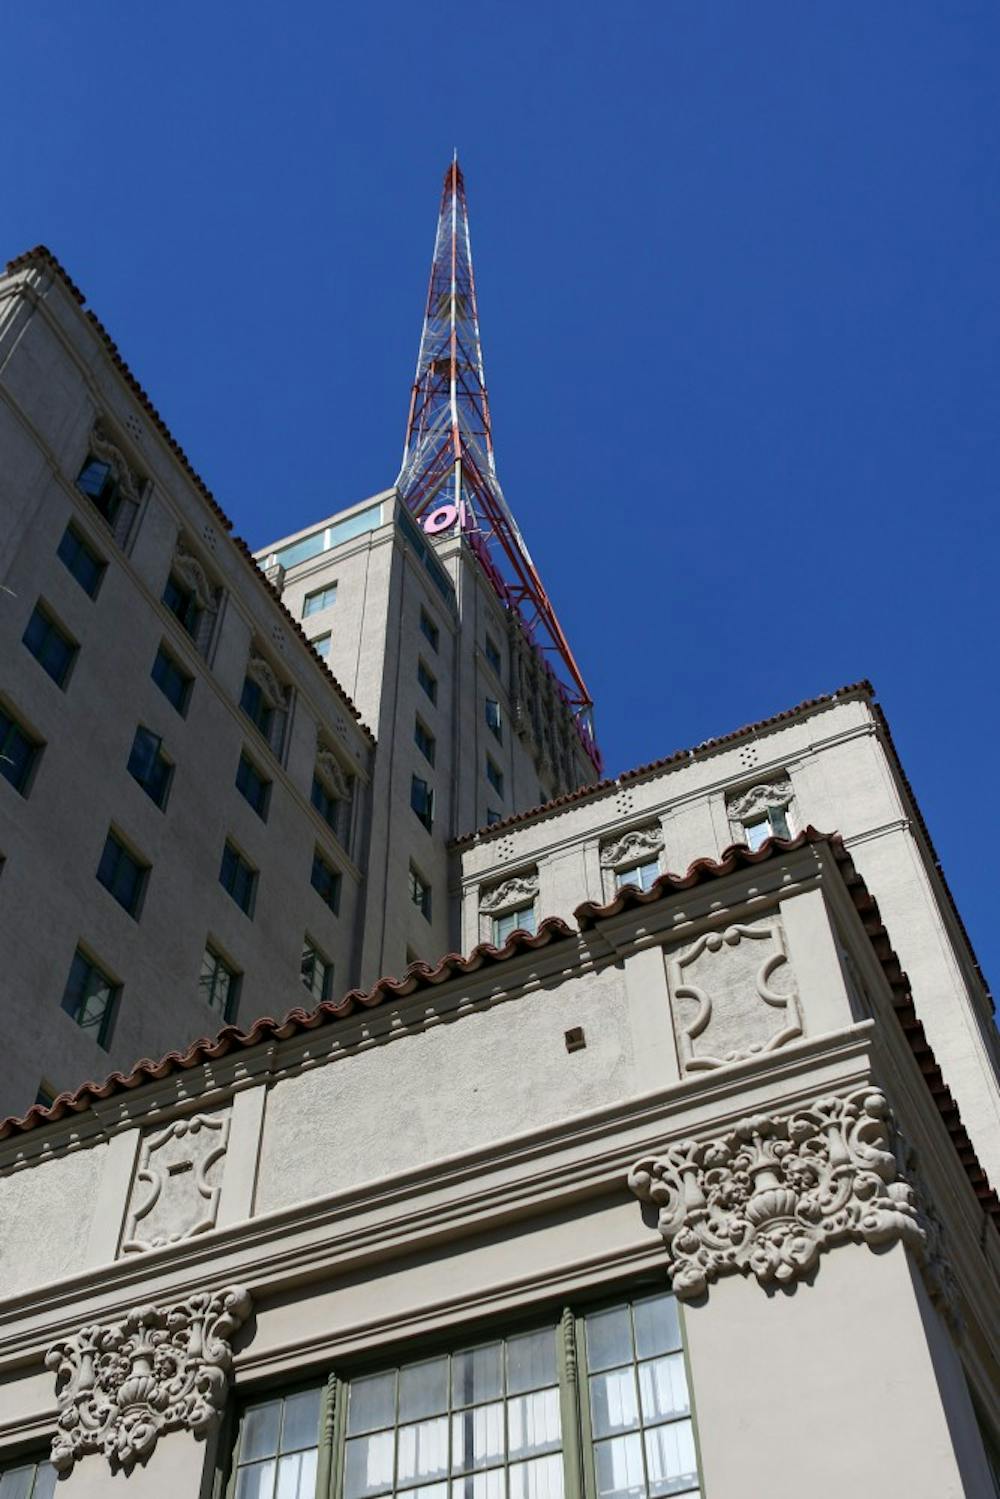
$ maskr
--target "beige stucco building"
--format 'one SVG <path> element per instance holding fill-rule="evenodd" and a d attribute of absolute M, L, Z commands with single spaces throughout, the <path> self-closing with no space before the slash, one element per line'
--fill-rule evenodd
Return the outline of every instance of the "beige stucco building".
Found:
<path fill-rule="evenodd" d="M 0 280 L 0 433 L 5 443 L 0 917 L 10 1026 L 0 1085 L 10 1116 L 0 1126 L 0 1499 L 114 1495 L 145 1499 L 799 1499 L 954 1499 L 995 1493 L 1000 1418 L 1000 1071 L 990 998 L 871 687 L 863 682 L 610 780 L 600 780 L 461 536 L 431 541 L 391 488 L 249 556 L 53 258 L 33 251 Z M 31 1109 L 39 1084 L 59 1096 Z"/>

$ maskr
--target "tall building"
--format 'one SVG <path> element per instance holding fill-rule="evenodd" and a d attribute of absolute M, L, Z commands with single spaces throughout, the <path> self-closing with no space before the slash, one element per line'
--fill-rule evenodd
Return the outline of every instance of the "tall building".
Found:
<path fill-rule="evenodd" d="M 757 1499 L 990 1496 L 1000 1477 L 1000 1061 L 989 993 L 872 688 L 863 681 L 620 775 L 604 777 L 583 677 L 497 479 L 461 173 L 453 161 L 445 181 L 401 471 L 393 487 L 249 555 L 54 258 L 38 250 L 12 263 L 0 284 L 0 428 L 5 442 L 0 920 L 9 1037 L 0 1085 L 12 1113 L 0 1125 L 0 1499 L 189 1499 Z"/>

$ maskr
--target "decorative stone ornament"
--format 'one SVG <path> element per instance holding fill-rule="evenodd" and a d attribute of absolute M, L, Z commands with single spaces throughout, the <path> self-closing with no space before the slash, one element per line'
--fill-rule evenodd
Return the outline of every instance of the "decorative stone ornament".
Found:
<path fill-rule="evenodd" d="M 685 1140 L 669 1147 L 663 1156 L 638 1162 L 627 1178 L 634 1194 L 659 1208 L 658 1226 L 668 1249 L 673 1290 L 682 1300 L 698 1296 L 720 1275 L 737 1272 L 754 1275 L 762 1285 L 792 1283 L 814 1270 L 821 1252 L 848 1240 L 878 1246 L 900 1241 L 922 1252 L 927 1242 L 911 1186 L 899 1178 L 892 1138 L 892 1114 L 882 1092 L 868 1086 L 845 1097 L 823 1097 L 791 1114 L 747 1117 L 722 1137 L 705 1141 Z"/>
<path fill-rule="evenodd" d="M 233 1286 L 214 1293 L 205 1291 L 164 1309 L 149 1305 L 136 1307 L 115 1323 L 87 1325 L 73 1336 L 55 1343 L 46 1353 L 46 1367 L 56 1372 L 59 1416 L 52 1447 L 52 1465 L 61 1473 L 69 1472 L 78 1459 L 93 1453 L 106 1455 L 113 1470 L 131 1471 L 137 1462 L 147 1462 L 160 1436 L 179 1429 L 202 1435 L 216 1423 L 224 1407 L 232 1358 L 230 1340 L 251 1312 L 251 1297 L 244 1288 Z"/>
<path fill-rule="evenodd" d="M 537 871 L 512 877 L 503 883 L 481 893 L 479 904 L 480 911 L 484 913 L 495 913 L 534 899 L 538 892 L 538 878 Z"/>
<path fill-rule="evenodd" d="M 174 1243 L 211 1229 L 215 1226 L 221 1189 L 221 1165 L 227 1149 L 230 1127 L 230 1115 L 220 1113 L 179 1119 L 144 1140 L 130 1201 L 122 1253 L 135 1253 Z"/>
<path fill-rule="evenodd" d="M 350 786 L 344 771 L 338 758 L 332 751 L 320 747 L 317 753 L 316 762 L 317 773 L 336 799 L 349 801 L 351 796 Z"/>
<path fill-rule="evenodd" d="M 790 780 L 785 776 L 781 779 L 753 786 L 730 801 L 727 809 L 731 823 L 736 827 L 765 814 L 768 810 L 788 807 L 793 799 L 793 793 Z"/>
<path fill-rule="evenodd" d="M 653 858 L 661 853 L 664 847 L 664 840 L 661 828 L 657 826 L 633 829 L 613 841 L 603 844 L 600 851 L 600 862 L 602 867 L 611 869 Z"/>
<path fill-rule="evenodd" d="M 124 499 L 136 506 L 140 503 L 144 483 L 136 474 L 121 451 L 109 436 L 99 419 L 94 423 L 90 438 L 90 446 L 93 453 L 101 460 L 109 464 L 114 474 Z"/>
<path fill-rule="evenodd" d="M 174 571 L 188 589 L 193 593 L 200 608 L 207 611 L 215 611 L 215 593 L 201 564 L 191 553 L 179 538 L 176 545 L 172 567 Z"/>
<path fill-rule="evenodd" d="M 268 663 L 258 655 L 251 655 L 247 667 L 247 674 L 260 688 L 269 707 L 276 710 L 283 710 L 286 705 L 284 690 Z"/>

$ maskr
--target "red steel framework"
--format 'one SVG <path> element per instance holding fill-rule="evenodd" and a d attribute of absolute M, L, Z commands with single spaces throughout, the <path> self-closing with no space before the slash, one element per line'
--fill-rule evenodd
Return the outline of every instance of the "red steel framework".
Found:
<path fill-rule="evenodd" d="M 592 701 L 569 645 L 497 479 L 479 328 L 464 179 L 456 156 L 446 170 L 418 361 L 412 388 L 402 464 L 396 486 L 409 510 L 434 534 L 459 526 L 505 607 L 516 613 L 529 639 L 538 647 L 574 717 L 584 748 L 599 773 L 603 765 L 593 730 Z"/>

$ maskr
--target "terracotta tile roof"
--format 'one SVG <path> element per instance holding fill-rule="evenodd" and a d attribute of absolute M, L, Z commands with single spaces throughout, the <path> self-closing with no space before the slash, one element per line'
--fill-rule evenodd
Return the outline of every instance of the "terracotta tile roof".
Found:
<path fill-rule="evenodd" d="M 362 1008 L 374 1008 L 388 998 L 401 998 L 442 983 L 458 975 L 467 975 L 506 961 L 520 953 L 535 951 L 575 937 L 575 931 L 559 918 L 550 917 L 540 923 L 536 933 L 513 931 L 501 949 L 487 943 L 477 945 L 468 956 L 449 953 L 432 965 L 421 962 L 408 965 L 402 978 L 383 976 L 367 991 L 353 989 L 336 1002 L 325 1001 L 310 1011 L 296 1006 L 278 1020 L 266 1016 L 256 1020 L 246 1032 L 233 1025 L 224 1026 L 214 1037 L 200 1037 L 182 1051 L 170 1051 L 158 1060 L 140 1059 L 128 1074 L 113 1072 L 102 1082 L 86 1082 L 74 1091 L 59 1094 L 50 1107 L 35 1105 L 22 1117 L 11 1116 L 0 1121 L 0 1139 L 31 1130 L 48 1121 L 61 1119 L 68 1114 L 85 1112 L 94 1102 L 221 1057 L 232 1051 L 250 1048 L 267 1041 L 279 1041 L 342 1019 Z"/>
<path fill-rule="evenodd" d="M 855 695 L 874 697 L 874 688 L 866 678 L 857 682 L 837 688 L 833 692 L 806 700 L 793 707 L 720 736 L 713 737 L 693 747 L 679 749 L 664 757 L 641 765 L 621 773 L 616 777 L 606 778 L 579 788 L 531 808 L 452 839 L 450 847 L 463 848 L 476 840 L 485 842 L 502 835 L 508 829 L 555 813 L 575 803 L 608 793 L 634 781 L 657 773 L 671 766 L 697 760 L 749 735 L 766 731 L 809 711 Z"/>
<path fill-rule="evenodd" d="M 248 545 L 233 532 L 233 523 L 220 506 L 121 355 L 111 336 L 92 310 L 85 309 L 84 315 L 95 331 L 115 367 L 169 448 L 221 525 L 230 536 L 238 551 L 249 563 L 258 582 L 271 596 L 299 638 L 305 645 L 371 743 L 375 743 L 374 735 L 361 720 L 360 712 L 282 601 L 280 595 L 259 569 Z M 74 300 L 84 308 L 85 296 L 50 250 L 45 245 L 38 245 L 9 261 L 6 266 L 6 274 L 41 266 L 58 276 Z"/>
<path fill-rule="evenodd" d="M 982 1209 L 1000 1234 L 1000 1199 L 983 1169 L 914 1007 L 909 981 L 893 948 L 876 903 L 838 834 L 824 834 L 810 826 L 792 839 L 770 838 L 754 851 L 739 843 L 726 849 L 719 860 L 703 859 L 693 862 L 684 875 L 662 874 L 648 891 L 625 885 L 606 905 L 587 900 L 573 911 L 581 930 L 587 930 L 625 910 L 654 904 L 670 895 L 724 877 L 740 869 L 764 863 L 777 854 L 795 851 L 809 845 L 826 844 L 830 849 L 891 990 L 894 1014 Z"/>

